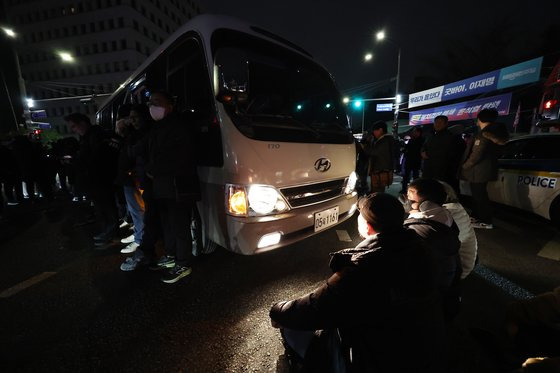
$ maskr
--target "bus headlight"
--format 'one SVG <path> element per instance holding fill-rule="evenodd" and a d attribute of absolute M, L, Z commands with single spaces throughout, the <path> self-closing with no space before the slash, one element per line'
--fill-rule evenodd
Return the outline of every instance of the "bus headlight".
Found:
<path fill-rule="evenodd" d="M 256 185 L 249 187 L 248 198 L 250 209 L 259 214 L 269 214 L 273 212 L 281 212 L 285 210 L 287 206 L 280 194 L 275 188 L 267 186 Z"/>
<path fill-rule="evenodd" d="M 274 188 L 270 186 L 260 185 L 251 185 L 246 187 L 241 185 L 226 184 L 226 207 L 229 214 L 239 216 L 256 216 L 282 212 L 288 210 L 288 205 L 278 191 Z"/>
<path fill-rule="evenodd" d="M 357 178 L 357 176 L 355 172 L 353 171 L 350 175 L 346 184 L 346 186 L 344 192 L 345 194 L 349 194 L 353 192 L 356 186 Z"/>

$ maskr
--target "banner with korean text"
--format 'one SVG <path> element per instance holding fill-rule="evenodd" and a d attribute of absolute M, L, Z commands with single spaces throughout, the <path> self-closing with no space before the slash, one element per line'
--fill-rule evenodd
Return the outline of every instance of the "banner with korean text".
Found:
<path fill-rule="evenodd" d="M 469 101 L 412 112 L 409 113 L 409 124 L 412 125 L 425 124 L 432 123 L 435 117 L 442 115 L 447 116 L 450 122 L 454 121 L 471 119 L 475 118 L 480 110 L 488 108 L 495 108 L 499 113 L 499 115 L 505 115 L 509 114 L 509 110 L 512 94 L 510 93 L 495 96 Z"/>
<path fill-rule="evenodd" d="M 520 85 L 535 82 L 539 80 L 543 57 L 539 57 L 534 59 L 477 76 L 416 93 L 410 94 L 408 106 L 410 108 L 451 100 L 463 97 L 489 92 L 496 90 Z"/>

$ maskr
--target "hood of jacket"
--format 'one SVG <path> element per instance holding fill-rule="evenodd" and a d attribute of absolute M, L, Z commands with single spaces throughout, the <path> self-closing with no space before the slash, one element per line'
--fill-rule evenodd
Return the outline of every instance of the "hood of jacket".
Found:
<path fill-rule="evenodd" d="M 492 123 L 487 126 L 481 131 L 481 135 L 485 138 L 489 140 L 498 145 L 503 145 L 507 142 L 509 138 L 509 134 L 506 127 L 503 123 Z"/>

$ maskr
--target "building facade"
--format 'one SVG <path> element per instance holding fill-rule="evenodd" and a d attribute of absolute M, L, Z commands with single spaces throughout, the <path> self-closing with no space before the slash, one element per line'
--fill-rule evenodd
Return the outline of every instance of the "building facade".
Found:
<path fill-rule="evenodd" d="M 3 0 L 9 25 L 18 33 L 18 39 L 15 43 L 28 98 L 32 99 L 30 111 L 46 111 L 35 121 L 49 123 L 53 129 L 64 135 L 70 133 L 62 117 L 72 112 L 81 112 L 93 118 L 98 104 L 114 91 L 168 36 L 186 22 L 201 12 L 200 6 L 191 0 L 88 0 L 80 1 L 58 0 L 45 1 L 35 0 Z"/>

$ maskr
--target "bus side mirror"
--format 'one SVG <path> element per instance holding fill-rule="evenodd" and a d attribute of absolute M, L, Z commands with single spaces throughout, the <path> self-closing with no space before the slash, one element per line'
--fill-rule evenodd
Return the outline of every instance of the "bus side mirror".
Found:
<path fill-rule="evenodd" d="M 234 106 L 245 103 L 247 101 L 248 95 L 246 92 L 235 91 L 224 89 L 218 93 L 216 99 L 224 105 Z"/>

